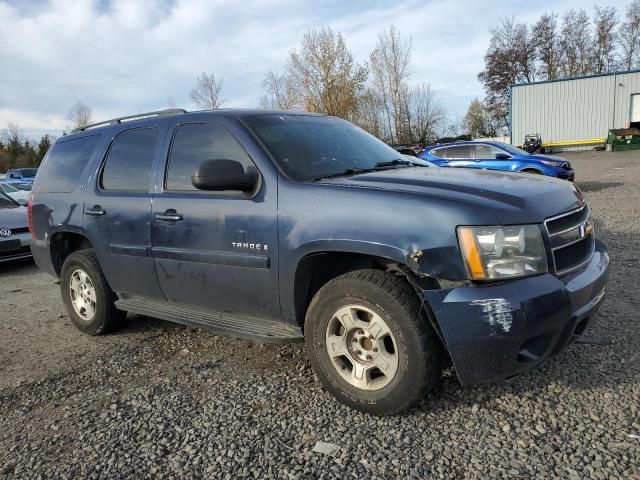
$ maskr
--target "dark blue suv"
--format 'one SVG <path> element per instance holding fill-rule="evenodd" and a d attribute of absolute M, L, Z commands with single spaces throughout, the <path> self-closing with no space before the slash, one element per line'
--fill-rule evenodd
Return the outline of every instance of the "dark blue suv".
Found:
<path fill-rule="evenodd" d="M 312 367 L 327 389 L 348 405 L 377 415 L 396 413 L 420 399 L 438 380 L 443 359 L 450 358 L 463 385 L 515 376 L 559 352 L 583 332 L 603 298 L 607 281 L 608 257 L 605 247 L 594 238 L 589 208 L 574 184 L 548 177 L 464 169 L 429 168 L 412 161 L 347 121 L 317 114 L 256 110 L 222 110 L 189 113 L 171 110 L 103 122 L 59 138 L 45 157 L 34 184 L 29 213 L 34 257 L 41 268 L 59 278 L 64 303 L 75 326 L 92 336 L 112 330 L 131 312 L 264 341 L 305 341 Z"/>
<path fill-rule="evenodd" d="M 568 160 L 556 156 L 536 154 L 531 154 L 514 146 L 500 142 L 488 142 L 475 141 L 471 142 L 458 142 L 427 147 L 419 157 L 445 167 L 460 167 L 508 171 L 540 174 L 567 180 L 574 181 L 575 174 Z"/>

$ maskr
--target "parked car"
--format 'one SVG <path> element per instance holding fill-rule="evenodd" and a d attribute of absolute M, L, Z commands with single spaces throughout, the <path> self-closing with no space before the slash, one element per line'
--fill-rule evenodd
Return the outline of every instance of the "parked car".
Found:
<path fill-rule="evenodd" d="M 0 182 L 0 190 L 22 205 L 26 207 L 30 193 L 27 191 L 20 190 L 14 187 L 13 185 L 2 182 Z"/>
<path fill-rule="evenodd" d="M 517 147 L 501 142 L 473 142 L 458 142 L 427 147 L 420 157 L 430 161 L 440 166 L 449 167 L 460 167 L 521 172 L 539 174 L 574 181 L 575 174 L 569 161 L 561 157 L 538 154 L 531 154 Z"/>
<path fill-rule="evenodd" d="M 33 183 L 37 173 L 38 168 L 20 168 L 16 169 L 11 169 L 6 172 L 4 181 L 7 183 Z"/>
<path fill-rule="evenodd" d="M 609 259 L 605 246 L 594 238 L 589 209 L 580 191 L 572 183 L 546 177 L 465 169 L 424 168 L 354 125 L 338 118 L 301 112 L 229 109 L 188 113 L 174 110 L 112 120 L 59 138 L 44 159 L 32 191 L 31 210 L 34 256 L 40 268 L 59 278 L 64 304 L 75 326 L 91 336 L 114 330 L 128 311 L 220 332 L 273 342 L 305 341 L 313 369 L 327 390 L 351 407 L 379 415 L 397 413 L 420 399 L 438 380 L 443 359 L 449 357 L 463 386 L 510 377 L 536 366 L 581 336 L 604 297 Z"/>
<path fill-rule="evenodd" d="M 0 191 L 0 263 L 15 260 L 25 259 L 31 257 L 31 253 L 30 249 L 31 239 L 28 226 L 27 208 L 18 203 L 2 191 Z"/>

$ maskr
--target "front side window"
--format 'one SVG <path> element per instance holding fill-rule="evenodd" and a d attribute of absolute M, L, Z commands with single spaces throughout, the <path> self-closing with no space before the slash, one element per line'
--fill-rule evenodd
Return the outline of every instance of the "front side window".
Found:
<path fill-rule="evenodd" d="M 406 157 L 373 136 L 351 123 L 334 117 L 306 115 L 264 114 L 244 117 L 243 119 L 248 126 L 262 142 L 280 168 L 291 178 L 298 181 L 307 181 L 340 173 L 350 169 L 361 170 L 373 169 L 378 164 L 395 160 L 407 162 Z"/>
<path fill-rule="evenodd" d="M 208 160 L 233 160 L 241 163 L 245 170 L 253 164 L 250 158 L 238 141 L 226 128 L 220 125 L 205 123 L 181 124 L 176 131 L 171 150 L 166 172 L 165 185 L 166 190 L 179 191 L 188 191 L 197 190 L 192 183 L 192 175 L 199 166 Z"/>
<path fill-rule="evenodd" d="M 128 130 L 121 133 L 114 139 L 108 152 L 100 178 L 100 187 L 104 190 L 135 191 L 148 191 L 154 154 L 159 134 L 157 127 Z"/>
<path fill-rule="evenodd" d="M 449 159 L 471 159 L 471 150 L 469 145 L 461 146 L 449 147 L 446 149 L 444 158 Z"/>
<path fill-rule="evenodd" d="M 501 153 L 504 154 L 504 151 L 496 147 L 490 145 L 484 144 L 479 144 L 472 147 L 475 153 L 475 157 L 473 158 L 480 159 L 495 159 L 496 155 Z"/>

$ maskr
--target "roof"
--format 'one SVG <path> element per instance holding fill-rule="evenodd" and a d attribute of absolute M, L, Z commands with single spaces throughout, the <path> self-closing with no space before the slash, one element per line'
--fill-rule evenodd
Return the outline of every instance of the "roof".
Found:
<path fill-rule="evenodd" d="M 495 141 L 489 140 L 491 141 L 480 140 L 482 141 L 471 140 L 473 141 L 460 141 L 438 144 L 429 146 L 424 150 L 430 150 L 443 147 L 458 146 L 470 145 L 485 144 L 497 146 L 500 146 L 504 144 L 503 142 Z"/>
<path fill-rule="evenodd" d="M 514 87 L 525 86 L 542 84 L 549 83 L 554 83 L 566 81 L 578 80 L 610 76 L 628 74 L 640 73 L 640 69 L 633 69 L 631 70 L 619 71 L 594 74 L 579 76 L 568 77 L 550 80 L 544 80 L 525 83 L 518 83 L 509 85 L 512 89 Z"/>
<path fill-rule="evenodd" d="M 63 141 L 80 136 L 90 135 L 104 127 L 110 127 L 125 123 L 127 124 L 140 125 L 141 122 L 154 120 L 158 117 L 183 115 L 185 119 L 196 117 L 224 116 L 237 118 L 241 117 L 259 115 L 281 115 L 304 116 L 326 116 L 326 114 L 301 111 L 281 110 L 271 110 L 255 108 L 222 108 L 224 109 L 194 111 L 190 112 L 183 109 L 170 109 L 141 113 L 102 121 L 91 124 L 84 127 L 75 129 L 68 135 L 57 139 Z"/>

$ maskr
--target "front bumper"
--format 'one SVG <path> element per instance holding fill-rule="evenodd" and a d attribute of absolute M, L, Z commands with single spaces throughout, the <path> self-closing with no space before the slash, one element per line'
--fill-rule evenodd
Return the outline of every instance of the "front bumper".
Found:
<path fill-rule="evenodd" d="M 572 168 L 567 170 L 563 170 L 560 172 L 556 174 L 556 178 L 558 178 L 568 180 L 572 182 L 575 180 L 575 172 Z"/>
<path fill-rule="evenodd" d="M 466 385 L 503 379 L 522 373 L 561 351 L 583 332 L 603 299 L 607 283 L 609 258 L 603 243 L 596 241 L 595 252 L 589 264 L 579 273 L 560 278 L 547 274 L 495 284 L 423 291 L 437 322 L 461 383 Z"/>
<path fill-rule="evenodd" d="M 31 245 L 31 237 L 29 233 L 22 233 L 17 235 L 10 236 L 12 237 L 0 239 L 0 263 L 28 258 L 32 256 L 30 247 Z"/>

